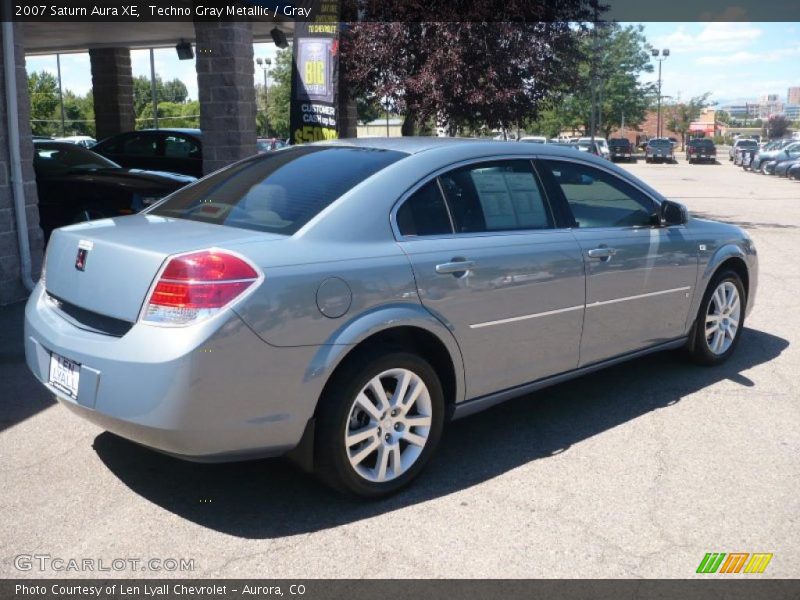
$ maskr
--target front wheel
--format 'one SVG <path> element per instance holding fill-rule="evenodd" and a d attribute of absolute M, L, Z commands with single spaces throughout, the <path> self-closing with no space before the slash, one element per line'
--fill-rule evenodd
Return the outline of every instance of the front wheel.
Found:
<path fill-rule="evenodd" d="M 746 296 L 740 276 L 735 271 L 725 271 L 716 275 L 707 289 L 700 307 L 694 329 L 694 334 L 690 349 L 690 355 L 695 362 L 705 365 L 717 365 L 728 359 L 733 352 L 739 340 L 744 323 Z"/>
<path fill-rule="evenodd" d="M 320 403 L 317 419 L 317 434 L 315 444 L 315 469 L 320 479 L 337 489 L 362 497 L 377 498 L 396 492 L 416 478 L 428 462 L 440 439 L 444 421 L 444 398 L 442 388 L 436 373 L 427 361 L 409 352 L 386 350 L 369 360 L 351 360 L 330 382 Z"/>

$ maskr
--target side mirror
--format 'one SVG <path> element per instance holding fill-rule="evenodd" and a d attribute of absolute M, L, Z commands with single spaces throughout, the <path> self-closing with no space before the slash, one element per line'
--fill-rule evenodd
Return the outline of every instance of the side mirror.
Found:
<path fill-rule="evenodd" d="M 682 225 L 687 223 L 689 218 L 687 207 L 679 203 L 667 200 L 666 200 L 661 203 L 659 210 L 659 219 L 662 226 Z"/>

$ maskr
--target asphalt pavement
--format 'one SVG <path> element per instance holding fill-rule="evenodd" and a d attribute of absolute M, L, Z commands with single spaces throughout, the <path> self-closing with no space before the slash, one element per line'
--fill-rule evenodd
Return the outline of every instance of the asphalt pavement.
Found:
<path fill-rule="evenodd" d="M 653 355 L 510 402 L 450 426 L 429 469 L 412 488 L 386 501 L 365 503 L 342 498 L 280 459 L 223 465 L 190 464 L 157 454 L 104 432 L 57 406 L 27 371 L 22 351 L 22 304 L 0 308 L 0 577 L 6 577 L 366 577 L 475 577 L 692 578 L 706 552 L 766 552 L 774 555 L 763 577 L 800 577 L 800 254 L 800 183 L 747 173 L 725 161 L 715 165 L 645 165 L 625 166 L 671 198 L 686 203 L 693 214 L 738 224 L 751 232 L 760 256 L 760 283 L 755 307 L 735 356 L 721 368 L 699 368 L 672 352 Z M 61 571 L 16 557 L 35 554 L 57 559 L 92 559 L 95 570 Z M 168 559 L 193 561 L 192 570 L 159 570 Z M 126 567 L 114 571 L 113 560 L 124 560 Z"/>

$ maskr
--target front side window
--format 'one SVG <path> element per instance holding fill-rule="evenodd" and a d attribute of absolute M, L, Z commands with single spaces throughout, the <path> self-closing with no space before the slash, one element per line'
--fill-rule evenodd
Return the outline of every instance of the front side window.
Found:
<path fill-rule="evenodd" d="M 232 165 L 179 190 L 149 211 L 151 214 L 281 234 L 292 235 L 330 204 L 359 183 L 407 155 L 401 152 L 375 149 L 340 146 L 300 146 L 277 152 L 257 155 Z"/>
<path fill-rule="evenodd" d="M 578 227 L 584 228 L 645 226 L 651 225 L 656 211 L 655 203 L 644 194 L 618 177 L 599 169 L 587 165 L 563 161 L 547 161 L 542 162 L 564 194 Z"/>
<path fill-rule="evenodd" d="M 503 231 L 549 228 L 553 223 L 542 192 L 530 162 L 526 160 L 509 160 L 482 163 L 453 170 L 439 177 L 451 214 L 456 233 Z"/>

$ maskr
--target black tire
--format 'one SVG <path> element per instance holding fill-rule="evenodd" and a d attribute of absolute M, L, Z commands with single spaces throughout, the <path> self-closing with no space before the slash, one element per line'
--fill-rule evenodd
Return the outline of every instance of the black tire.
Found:
<path fill-rule="evenodd" d="M 374 347 L 370 352 L 363 352 L 349 360 L 333 377 L 321 399 L 317 412 L 315 443 L 315 473 L 325 483 L 339 491 L 365 498 L 379 498 L 395 493 L 413 481 L 425 467 L 437 446 L 443 430 L 445 411 L 444 394 L 437 374 L 428 362 L 416 355 L 401 349 L 385 348 L 376 352 Z M 392 369 L 406 369 L 421 378 L 427 388 L 431 403 L 431 424 L 426 442 L 417 458 L 401 475 L 384 482 L 373 482 L 360 475 L 351 464 L 344 439 L 351 422 L 351 410 L 357 396 L 374 377 Z"/>
<path fill-rule="evenodd" d="M 707 288 L 700 305 L 687 348 L 690 357 L 695 363 L 706 366 L 712 366 L 720 364 L 726 361 L 734 351 L 740 339 L 745 322 L 745 315 L 747 303 L 746 293 L 741 278 L 735 271 L 726 269 L 715 274 Z M 715 291 L 725 282 L 729 282 L 734 285 L 739 295 L 740 309 L 739 323 L 730 346 L 723 353 L 715 353 L 710 347 L 705 334 L 706 315 L 712 302 Z"/>

